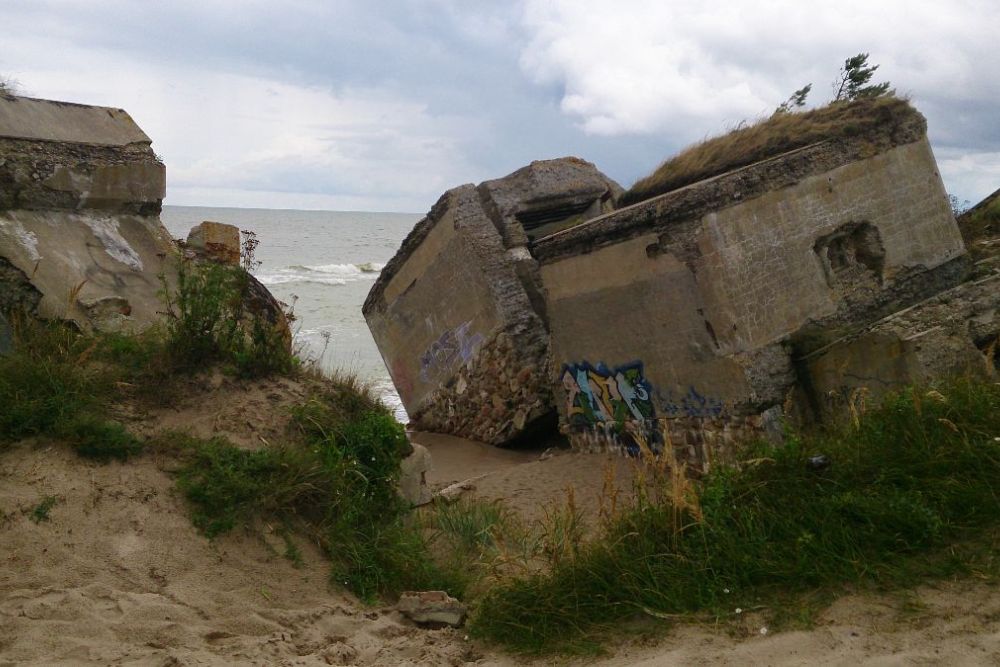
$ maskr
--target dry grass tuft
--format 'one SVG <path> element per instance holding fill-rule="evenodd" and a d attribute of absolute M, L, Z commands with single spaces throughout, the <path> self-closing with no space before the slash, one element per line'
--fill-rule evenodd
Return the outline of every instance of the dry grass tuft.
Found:
<path fill-rule="evenodd" d="M 629 205 L 762 160 L 821 141 L 843 139 L 867 134 L 886 127 L 895 128 L 915 119 L 923 123 L 923 116 L 904 99 L 886 96 L 877 98 L 835 103 L 805 112 L 778 113 L 751 125 L 741 125 L 725 134 L 688 147 L 656 169 L 652 174 L 638 181 L 621 197 L 620 206 Z"/>

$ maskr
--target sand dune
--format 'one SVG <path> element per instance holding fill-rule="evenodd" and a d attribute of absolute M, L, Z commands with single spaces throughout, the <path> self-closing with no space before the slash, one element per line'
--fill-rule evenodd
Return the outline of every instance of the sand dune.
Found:
<path fill-rule="evenodd" d="M 419 629 L 390 608 L 367 608 L 349 595 L 328 586 L 327 563 L 312 546 L 300 542 L 304 560 L 298 568 L 280 555 L 284 544 L 264 525 L 208 541 L 194 530 L 168 472 L 171 461 L 152 453 L 127 464 L 97 465 L 81 460 L 62 446 L 23 442 L 0 456 L 0 665 L 515 665 L 529 662 L 468 641 L 462 631 Z M 844 597 L 821 615 L 813 631 L 760 634 L 760 621 L 750 614 L 718 626 L 680 625 L 647 640 L 632 639 L 596 661 L 544 661 L 540 664 L 581 664 L 634 666 L 683 665 L 1000 664 L 1000 596 L 992 584 L 972 579 L 902 595 Z M 528 514 L 560 494 L 563 481 L 586 487 L 601 476 L 594 457 L 565 454 L 540 460 L 537 453 L 480 451 L 477 445 L 438 441 L 430 445 L 438 461 L 435 482 L 441 485 L 453 477 L 488 473 L 476 491 L 488 495 L 505 494 Z M 48 496 L 56 498 L 47 520 L 33 522 L 30 510 Z"/>

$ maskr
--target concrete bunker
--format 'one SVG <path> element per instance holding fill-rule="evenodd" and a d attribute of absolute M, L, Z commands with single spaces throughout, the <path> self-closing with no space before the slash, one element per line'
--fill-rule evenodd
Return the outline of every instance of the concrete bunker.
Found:
<path fill-rule="evenodd" d="M 537 264 L 528 248 L 537 235 L 576 224 L 590 215 L 611 210 L 622 188 L 580 159 L 538 161 L 501 179 L 459 187 L 446 192 L 408 237 L 372 288 L 362 310 L 415 428 L 454 434 L 496 444 L 508 444 L 532 430 L 554 426 L 556 413 L 550 385 L 547 312 Z"/>
<path fill-rule="evenodd" d="M 13 96 L 0 96 L 0 290 L 5 291 L 0 310 L 23 310 L 29 315 L 67 320 L 84 330 L 139 329 L 155 322 L 162 307 L 159 296 L 165 260 L 176 251 L 158 216 L 165 191 L 165 168 L 151 148 L 151 141 L 124 110 Z"/>
<path fill-rule="evenodd" d="M 499 206 L 489 184 L 529 182 L 533 166 L 500 180 L 450 191 L 411 235 L 369 297 L 364 312 L 417 429 L 444 431 L 503 445 L 548 408 L 557 410 L 561 429 L 575 447 L 635 450 L 671 446 L 698 470 L 729 454 L 742 439 L 778 433 L 782 416 L 818 416 L 810 391 L 829 391 L 833 379 L 813 382 L 818 360 L 835 342 L 962 283 L 971 265 L 927 141 L 925 119 L 905 102 L 889 99 L 844 108 L 857 132 L 810 138 L 809 143 L 682 184 L 618 210 L 606 210 L 617 198 L 614 188 L 589 190 L 590 204 L 553 192 L 540 202 L 522 185 L 516 205 Z M 456 240 L 473 218 L 481 231 L 491 219 L 498 234 L 472 248 Z M 443 325 L 454 337 L 443 356 L 434 345 Z M 440 374 L 419 376 L 428 361 L 446 367 Z M 531 379 L 528 402 L 521 398 L 520 374 Z M 482 380 L 482 368 L 493 378 L 502 369 L 498 389 Z M 449 221 L 434 237 L 428 228 Z M 852 122 L 867 112 L 872 122 Z M 450 272 L 433 267 L 458 263 Z"/>
<path fill-rule="evenodd" d="M 715 456 L 726 456 L 740 439 L 766 433 L 784 412 L 793 388 L 804 382 L 794 360 L 853 330 L 959 283 L 969 270 L 967 257 L 926 139 L 923 118 L 913 112 L 861 135 L 818 142 L 672 190 L 540 240 L 534 248 L 547 298 L 553 360 L 561 379 L 555 390 L 565 432 L 581 447 L 658 447 L 670 441 L 697 467 L 706 467 Z M 632 396 L 649 396 L 638 419 L 628 395 L 609 380 L 630 371 Z M 565 381 L 586 372 L 591 387 Z"/>

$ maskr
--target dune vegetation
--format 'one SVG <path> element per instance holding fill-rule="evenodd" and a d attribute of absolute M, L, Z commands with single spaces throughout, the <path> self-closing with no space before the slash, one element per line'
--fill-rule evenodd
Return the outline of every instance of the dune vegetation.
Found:
<path fill-rule="evenodd" d="M 895 128 L 914 121 L 925 123 L 921 114 L 905 99 L 892 96 L 881 96 L 847 101 L 836 101 L 822 107 L 806 111 L 793 110 L 774 114 L 751 124 L 741 124 L 727 133 L 690 146 L 666 161 L 649 175 L 637 181 L 620 199 L 619 206 L 631 205 L 711 177 L 822 141 L 829 141 L 865 135 L 875 131 L 892 133 Z"/>

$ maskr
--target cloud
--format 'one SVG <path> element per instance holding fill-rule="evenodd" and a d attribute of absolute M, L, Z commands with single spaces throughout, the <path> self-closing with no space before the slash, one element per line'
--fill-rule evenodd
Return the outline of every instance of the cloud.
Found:
<path fill-rule="evenodd" d="M 844 57 L 868 50 L 884 75 L 928 116 L 931 136 L 950 190 L 972 201 L 990 191 L 1000 152 L 1000 133 L 993 119 L 1000 96 L 1000 50 L 993 48 L 993 0 L 842 2 L 838 3 L 717 0 L 709 4 L 669 1 L 526 0 L 510 3 L 468 3 L 457 0 L 388 0 L 378 3 L 320 0 L 201 0 L 80 2 L 72 0 L 11 0 L 5 7 L 0 72 L 20 80 L 29 94 L 126 108 L 152 138 L 167 164 L 169 203 L 425 211 L 447 187 L 501 176 L 535 159 L 574 155 L 588 159 L 626 186 L 685 145 L 770 111 L 793 90 L 813 81 L 813 101 L 823 101 Z"/>
<path fill-rule="evenodd" d="M 425 210 L 437 195 L 481 170 L 467 160 L 466 138 L 483 131 L 475 119 L 430 112 L 426 103 L 402 96 L 390 88 L 371 85 L 303 83 L 300 77 L 278 78 L 236 70 L 191 67 L 186 61 L 145 62 L 122 58 L 120 53 L 53 41 L 39 43 L 37 35 L 8 41 L 9 53 L 22 53 L 32 67 L 23 78 L 30 83 L 29 93 L 40 90 L 44 96 L 112 106 L 123 105 L 154 140 L 154 147 L 168 165 L 168 203 L 191 204 L 294 206 L 414 211 Z"/>
<path fill-rule="evenodd" d="M 969 193 L 981 193 L 988 174 L 995 173 L 1000 132 L 993 118 L 1000 101 L 1000 52 L 994 45 L 996 6 L 993 1 L 963 0 L 946 3 L 915 0 L 816 2 L 719 0 L 709 3 L 626 0 L 611 4 L 597 0 L 527 0 L 521 20 L 529 39 L 519 62 L 524 72 L 537 84 L 561 87 L 559 108 L 590 136 L 660 136 L 676 148 L 724 130 L 738 122 L 768 114 L 794 90 L 812 81 L 814 104 L 831 99 L 830 86 L 845 58 L 859 52 L 871 52 L 871 62 L 881 64 L 876 80 L 890 80 L 899 92 L 910 96 L 928 118 L 932 142 L 941 150 L 962 152 L 969 170 L 950 165 L 947 178 Z M 983 169 L 984 176 L 973 178 L 975 169 Z"/>

